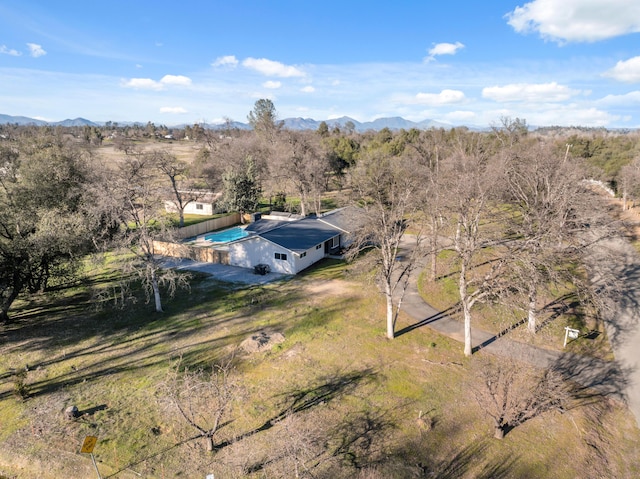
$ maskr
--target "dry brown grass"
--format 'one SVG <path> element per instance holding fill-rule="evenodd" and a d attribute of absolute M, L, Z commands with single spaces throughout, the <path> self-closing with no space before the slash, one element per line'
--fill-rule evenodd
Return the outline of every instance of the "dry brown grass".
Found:
<path fill-rule="evenodd" d="M 175 140 L 169 141 L 148 140 L 136 142 L 135 145 L 143 151 L 158 150 L 164 150 L 168 151 L 174 155 L 179 159 L 190 163 L 194 160 L 198 152 L 202 148 L 202 144 L 190 141 L 179 141 Z M 124 156 L 124 152 L 117 149 L 111 141 L 105 141 L 103 145 L 99 147 L 95 150 L 96 154 L 106 162 L 109 163 L 118 161 Z"/>

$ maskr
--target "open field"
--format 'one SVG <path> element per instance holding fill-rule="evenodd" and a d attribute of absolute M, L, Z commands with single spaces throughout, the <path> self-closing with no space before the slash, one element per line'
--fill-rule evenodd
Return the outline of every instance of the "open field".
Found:
<path fill-rule="evenodd" d="M 179 159 L 190 163 L 196 156 L 198 152 L 202 147 L 201 143 L 190 141 L 168 140 L 142 140 L 140 141 L 135 141 L 134 145 L 142 149 L 142 151 L 157 150 L 164 150 L 169 152 L 174 155 Z M 97 155 L 102 158 L 108 163 L 117 161 L 125 155 L 125 153 L 117 149 L 112 142 L 107 140 L 101 146 L 96 149 Z"/>
<path fill-rule="evenodd" d="M 289 282 L 237 289 L 202 276 L 194 279 L 191 290 L 167 303 L 165 313 L 157 316 L 143 301 L 124 309 L 94 304 L 95 290 L 114 286 L 100 268 L 91 273 L 92 282 L 18 304 L 14 312 L 15 323 L 3 328 L 0 338 L 0 476 L 24 478 L 92 477 L 90 457 L 78 453 L 85 434 L 99 436 L 95 452 L 103 477 L 134 478 L 203 477 L 210 472 L 219 477 L 290 477 L 294 467 L 311 469 L 316 477 L 443 477 L 447 478 L 594 477 L 637 477 L 640 473 L 640 434 L 628 410 L 612 400 L 595 397 L 574 402 L 564 413 L 550 411 L 510 431 L 502 442 L 492 438 L 492 425 L 473 398 L 478 385 L 469 368 L 480 356 L 464 359 L 461 345 L 424 327 L 391 341 L 384 339 L 384 308 L 382 299 L 367 279 L 349 272 L 341 263 L 329 261 Z M 287 339 L 269 350 L 250 354 L 237 350 L 234 377 L 238 386 L 232 409 L 215 439 L 217 453 L 206 453 L 201 440 L 189 440 L 197 431 L 169 412 L 163 388 L 177 359 L 192 367 L 207 367 L 232 353 L 245 338 L 260 331 L 280 331 Z M 23 401 L 13 393 L 19 381 L 13 372 L 26 369 Z M 85 414 L 75 421 L 66 420 L 62 411 L 74 404 Z"/>

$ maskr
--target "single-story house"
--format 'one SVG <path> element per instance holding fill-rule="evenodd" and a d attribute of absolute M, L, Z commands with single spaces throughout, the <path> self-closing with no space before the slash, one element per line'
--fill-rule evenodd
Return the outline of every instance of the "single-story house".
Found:
<path fill-rule="evenodd" d="M 191 200 L 186 206 L 184 210 L 185 214 L 205 215 L 209 216 L 213 215 L 216 207 L 216 204 L 222 194 L 220 193 L 207 192 L 192 190 L 180 191 L 178 192 L 183 195 L 183 200 Z M 164 201 L 165 211 L 170 212 L 177 212 L 176 199 L 165 199 Z"/>
<path fill-rule="evenodd" d="M 267 264 L 271 271 L 288 274 L 296 274 L 325 257 L 339 254 L 341 249 L 349 244 L 348 224 L 353 225 L 354 208 L 343 208 L 315 217 L 298 218 L 262 217 L 246 227 L 247 236 L 228 243 L 229 264 L 252 269 L 259 264 Z"/>

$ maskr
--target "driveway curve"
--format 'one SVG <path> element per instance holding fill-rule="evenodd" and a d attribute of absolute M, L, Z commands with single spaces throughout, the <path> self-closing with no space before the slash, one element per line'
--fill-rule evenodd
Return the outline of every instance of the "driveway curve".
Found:
<path fill-rule="evenodd" d="M 558 351 L 548 350 L 509 339 L 509 334 L 497 335 L 472 326 L 472 339 L 474 352 L 482 348 L 493 354 L 518 360 L 543 368 L 553 367 L 586 389 L 595 389 L 601 394 L 626 402 L 636 419 L 636 423 L 640 426 L 640 325 L 638 307 L 640 303 L 640 257 L 626 240 L 619 238 L 596 243 L 593 247 L 592 261 L 599 274 L 593 281 L 601 281 L 613 277 L 622 277 L 626 286 L 624 294 L 612 295 L 610 306 L 605 318 L 606 329 L 615 354 L 615 361 L 609 361 Z M 463 323 L 455 318 L 447 311 L 439 311 L 426 303 L 418 292 L 417 279 L 423 268 L 416 268 L 411 278 L 402 303 L 402 310 L 416 321 L 412 324 L 397 331 L 397 335 L 407 334 L 415 329 L 426 326 L 457 341 L 464 342 Z M 415 240 L 403 242 L 403 249 L 409 249 Z"/>

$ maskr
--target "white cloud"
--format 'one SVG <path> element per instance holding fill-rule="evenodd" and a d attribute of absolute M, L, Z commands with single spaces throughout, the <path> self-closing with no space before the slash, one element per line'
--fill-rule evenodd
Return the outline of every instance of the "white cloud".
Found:
<path fill-rule="evenodd" d="M 601 99 L 597 101 L 598 105 L 609 106 L 618 106 L 627 107 L 633 104 L 640 105 L 640 91 L 633 91 L 622 95 L 607 95 Z"/>
<path fill-rule="evenodd" d="M 285 65 L 279 62 L 266 59 L 256 59 L 251 57 L 244 60 L 242 63 L 244 67 L 251 69 L 268 76 L 274 76 L 287 78 L 290 77 L 304 77 L 305 73 L 296 67 Z"/>
<path fill-rule="evenodd" d="M 146 78 L 130 78 L 132 79 L 122 81 L 120 85 L 126 88 L 142 89 L 159 91 L 165 89 L 163 84 L 152 79 Z"/>
<path fill-rule="evenodd" d="M 165 75 L 159 82 L 165 85 L 190 86 L 192 84 L 192 80 L 188 77 L 180 75 Z"/>
<path fill-rule="evenodd" d="M 558 42 L 593 42 L 640 31 L 640 2 L 633 0 L 533 0 L 521 7 L 519 6 L 505 16 L 516 32 L 523 33 L 538 32 L 542 38 Z"/>
<path fill-rule="evenodd" d="M 214 67 L 221 67 L 226 66 L 231 67 L 235 67 L 237 66 L 239 62 L 235 56 L 231 55 L 226 55 L 228 56 L 222 56 L 217 58 L 211 65 Z"/>
<path fill-rule="evenodd" d="M 482 91 L 482 96 L 489 99 L 500 102 L 558 102 L 565 101 L 576 95 L 581 93 L 581 91 L 571 89 L 563 85 L 560 85 L 555 82 L 550 83 L 536 84 L 519 83 L 501 86 L 485 87 Z"/>
<path fill-rule="evenodd" d="M 164 90 L 168 86 L 189 86 L 192 84 L 192 80 L 186 76 L 176 75 L 166 75 L 159 81 L 148 78 L 134 78 L 127 80 L 121 80 L 121 86 L 128 88 L 151 90 L 158 91 Z"/>
<path fill-rule="evenodd" d="M 282 84 L 280 81 L 267 81 L 263 83 L 263 87 L 270 89 L 277 89 L 281 88 Z"/>
<path fill-rule="evenodd" d="M 47 53 L 42 47 L 41 45 L 33 43 L 27 43 L 27 45 L 30 51 L 30 55 L 35 58 L 37 58 L 46 55 Z"/>
<path fill-rule="evenodd" d="M 313 86 L 309 85 L 304 87 L 299 90 L 306 93 L 311 93 L 315 92 L 315 88 Z"/>
<path fill-rule="evenodd" d="M 640 56 L 637 56 L 625 61 L 618 61 L 616 66 L 602 75 L 613 78 L 616 80 L 628 83 L 633 83 L 640 82 Z"/>
<path fill-rule="evenodd" d="M 468 121 L 473 120 L 477 118 L 477 114 L 472 111 L 453 111 L 445 114 L 443 118 L 449 121 Z"/>
<path fill-rule="evenodd" d="M 414 103 L 432 106 L 437 106 L 453 104 L 462 102 L 465 100 L 465 96 L 463 92 L 458 90 L 445 89 L 438 93 L 420 93 L 416 94 Z"/>
<path fill-rule="evenodd" d="M 434 60 L 436 56 L 443 55 L 455 55 L 459 49 L 465 48 L 463 43 L 459 42 L 454 43 L 439 43 L 434 45 L 428 52 L 429 56 L 424 59 L 427 61 Z"/>
<path fill-rule="evenodd" d="M 160 110 L 161 113 L 180 114 L 184 114 L 189 112 L 185 109 L 186 108 L 181 107 L 161 107 Z"/>
<path fill-rule="evenodd" d="M 0 54 L 6 54 L 12 56 L 20 56 L 23 54 L 22 53 L 14 49 L 10 49 L 5 45 L 1 45 L 0 48 Z"/>
<path fill-rule="evenodd" d="M 586 108 L 578 108 L 574 106 L 560 107 L 556 110 L 548 110 L 531 115 L 526 118 L 529 124 L 544 125 L 579 126 L 605 127 L 620 119 L 620 117 L 594 107 Z"/>

